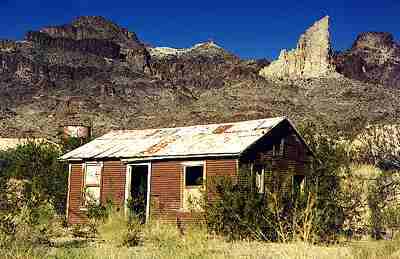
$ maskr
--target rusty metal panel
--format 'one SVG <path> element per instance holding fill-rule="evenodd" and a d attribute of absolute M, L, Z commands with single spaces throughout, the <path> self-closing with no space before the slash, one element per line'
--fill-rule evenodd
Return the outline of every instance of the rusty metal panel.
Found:
<path fill-rule="evenodd" d="M 87 144 L 64 155 L 60 159 L 90 159 L 117 158 L 147 159 L 189 157 L 203 156 L 232 155 L 238 154 L 244 150 L 267 133 L 274 127 L 286 119 L 282 117 L 273 118 L 232 123 L 201 125 L 187 127 L 139 130 L 120 130 L 112 131 L 107 134 L 92 141 Z"/>
<path fill-rule="evenodd" d="M 104 161 L 102 175 L 101 200 L 104 205 L 108 200 L 112 200 L 113 206 L 117 207 L 121 207 L 123 205 L 125 197 L 126 172 L 126 165 L 119 161 Z"/>
<path fill-rule="evenodd" d="M 183 176 L 184 171 L 182 161 L 159 161 L 155 162 L 152 162 L 151 187 L 151 191 L 152 215 L 164 222 L 177 223 L 181 222 L 182 223 L 194 222 L 198 220 L 198 217 L 190 212 L 185 211 L 183 208 L 183 193 L 184 189 Z M 205 161 L 205 174 L 206 180 L 216 176 L 226 176 L 236 178 L 237 174 L 237 160 L 233 159 L 209 159 Z M 213 193 L 209 193 L 209 198 L 214 200 L 215 196 Z"/>
<path fill-rule="evenodd" d="M 71 173 L 69 187 L 70 187 L 69 192 L 69 196 L 68 219 L 68 224 L 82 224 L 87 222 L 87 218 L 85 212 L 81 210 L 82 199 L 83 195 L 82 194 L 83 176 L 82 163 L 72 163 L 71 166 Z"/>
<path fill-rule="evenodd" d="M 181 209 L 182 205 L 182 196 L 183 168 L 182 164 L 178 161 L 161 161 L 152 163 L 151 184 L 151 198 L 153 205 L 153 215 L 167 215 L 175 217 L 176 213 Z"/>

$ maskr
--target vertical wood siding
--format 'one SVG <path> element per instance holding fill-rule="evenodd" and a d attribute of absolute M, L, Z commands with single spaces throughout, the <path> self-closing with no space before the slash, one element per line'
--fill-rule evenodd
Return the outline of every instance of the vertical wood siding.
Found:
<path fill-rule="evenodd" d="M 182 224 L 186 224 L 190 222 L 195 222 L 199 220 L 199 215 L 194 215 L 182 209 L 183 203 L 183 190 L 184 186 L 183 179 L 183 168 L 182 161 L 171 161 L 165 162 L 161 161 L 159 162 L 153 162 L 152 165 L 151 190 L 152 216 L 159 218 L 164 222 Z M 237 161 L 233 159 L 219 159 L 213 160 L 206 160 L 205 168 L 206 172 L 206 178 L 225 175 L 230 176 L 235 176 L 236 174 Z"/>
<path fill-rule="evenodd" d="M 101 176 L 101 202 L 104 204 L 108 199 L 112 199 L 114 205 L 118 206 L 122 206 L 124 201 L 125 191 L 126 166 L 120 161 L 104 161 Z M 82 196 L 84 173 L 82 167 L 83 163 L 71 163 L 71 169 L 70 186 L 69 195 L 68 224 L 82 224 L 87 222 L 86 214 L 81 205 L 83 204 L 83 194 Z"/>
<path fill-rule="evenodd" d="M 70 184 L 69 195 L 68 219 L 69 224 L 82 224 L 87 222 L 87 220 L 84 212 L 79 209 L 81 209 L 81 205 L 83 181 L 83 172 L 81 163 L 72 163 L 71 166 Z"/>
<path fill-rule="evenodd" d="M 235 159 L 219 159 L 217 160 L 208 160 L 206 161 L 207 179 L 207 184 L 212 184 L 213 180 L 214 177 L 227 176 L 232 177 L 235 181 L 237 178 L 237 171 L 238 161 Z M 208 191 L 208 198 L 210 202 L 216 201 L 215 200 L 215 194 L 210 191 Z"/>
<path fill-rule="evenodd" d="M 178 161 L 159 161 L 152 163 L 151 188 L 151 210 L 152 216 L 156 216 L 164 221 L 175 221 L 178 212 L 182 206 L 183 165 Z"/>
<path fill-rule="evenodd" d="M 120 161 L 104 161 L 103 166 L 102 176 L 101 193 L 101 200 L 103 204 L 107 202 L 107 200 L 112 200 L 113 205 L 119 207 L 123 205 L 125 196 L 126 172 L 126 166 Z"/>
<path fill-rule="evenodd" d="M 253 162 L 251 159 L 242 161 L 244 165 L 251 162 L 258 163 L 268 163 L 272 165 L 271 169 L 272 175 L 270 176 L 266 174 L 265 183 L 268 190 L 276 192 L 278 191 L 286 193 L 290 193 L 292 189 L 292 175 L 306 175 L 306 171 L 310 157 L 307 156 L 307 149 L 297 138 L 295 134 L 290 134 L 283 137 L 285 141 L 284 153 L 273 154 L 272 146 L 267 144 L 264 146 L 259 146 L 258 149 L 253 151 L 256 155 L 256 158 Z M 274 143 L 279 143 L 281 139 L 276 139 Z"/>

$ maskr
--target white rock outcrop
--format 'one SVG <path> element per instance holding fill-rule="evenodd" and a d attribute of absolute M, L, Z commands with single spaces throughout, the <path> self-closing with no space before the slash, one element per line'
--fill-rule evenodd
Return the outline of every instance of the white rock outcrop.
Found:
<path fill-rule="evenodd" d="M 274 61 L 269 65 L 260 70 L 259 74 L 266 78 L 281 78 L 285 79 L 308 78 L 324 77 L 334 73 L 335 71 L 335 67 L 332 61 L 329 31 L 329 16 L 326 16 L 315 23 L 300 36 L 296 49 L 288 51 L 284 49 L 280 51 L 279 59 Z"/>

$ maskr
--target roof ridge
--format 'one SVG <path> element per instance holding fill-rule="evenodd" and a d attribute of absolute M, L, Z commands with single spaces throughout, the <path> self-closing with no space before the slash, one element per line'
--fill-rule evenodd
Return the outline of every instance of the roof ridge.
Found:
<path fill-rule="evenodd" d="M 277 117 L 272 117 L 260 119 L 249 120 L 232 122 L 215 123 L 207 124 L 199 124 L 187 126 L 171 127 L 159 128 L 155 128 L 135 129 L 120 129 L 112 130 L 106 133 L 107 134 L 114 132 L 120 132 L 118 133 L 128 132 L 152 130 L 160 130 L 175 129 L 190 128 L 195 127 L 210 126 L 221 125 L 232 124 L 236 124 L 252 122 L 266 120 L 279 119 L 283 120 L 288 118 L 285 116 L 279 116 Z"/>

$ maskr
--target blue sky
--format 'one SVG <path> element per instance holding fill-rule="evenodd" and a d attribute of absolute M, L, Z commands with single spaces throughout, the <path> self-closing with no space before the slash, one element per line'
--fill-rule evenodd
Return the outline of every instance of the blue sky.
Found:
<path fill-rule="evenodd" d="M 334 48 L 338 50 L 350 47 L 358 34 L 365 31 L 385 31 L 393 33 L 396 40 L 400 39 L 400 0 L 386 0 L 374 1 L 370 0 L 324 1 L 318 0 L 298 1 L 250 1 L 219 0 L 183 1 L 170 0 L 166 1 L 79 0 L 0 0 L 0 38 L 17 39 L 23 39 L 25 32 L 29 30 L 35 30 L 47 25 L 54 25 L 67 23 L 77 16 L 86 15 L 101 15 L 137 33 L 141 40 L 157 46 L 188 47 L 198 42 L 212 38 L 220 45 L 241 57 L 250 58 L 274 58 L 278 55 L 281 48 L 294 48 L 300 34 L 316 20 L 326 15 L 331 16 L 331 37 Z"/>

